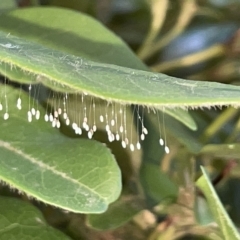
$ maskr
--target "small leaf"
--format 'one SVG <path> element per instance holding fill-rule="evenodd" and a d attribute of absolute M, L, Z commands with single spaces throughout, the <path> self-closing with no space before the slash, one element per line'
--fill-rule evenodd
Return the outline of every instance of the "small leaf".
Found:
<path fill-rule="evenodd" d="M 45 221 L 41 213 L 37 208 L 30 204 L 22 201 L 18 199 L 6 197 L 0 197 L 0 240 L 24 240 L 28 239 L 41 240 L 69 240 L 71 239 L 56 229 L 49 226 Z"/>
<path fill-rule="evenodd" d="M 214 220 L 211 212 L 209 208 L 209 206 L 206 201 L 206 199 L 200 196 L 199 196 L 197 197 L 196 197 L 194 209 L 196 220 L 197 218 L 198 223 L 204 226 L 205 226 L 213 222 L 214 222 Z"/>
<path fill-rule="evenodd" d="M 239 143 L 235 143 L 233 144 L 209 144 L 203 147 L 200 153 L 209 155 L 213 157 L 219 157 L 229 159 L 240 159 L 240 145 Z"/>
<path fill-rule="evenodd" d="M 5 32 L 35 42 L 39 44 L 62 52 L 62 53 L 79 56 L 90 60 L 102 63 L 109 63 L 130 68 L 146 70 L 148 69 L 144 64 L 120 38 L 110 31 L 99 22 L 93 18 L 83 13 L 62 8 L 52 7 L 33 7 L 31 8 L 18 9 L 7 13 L 0 16 L 0 29 Z"/>
<path fill-rule="evenodd" d="M 93 140 L 79 139 L 71 139 L 64 136 L 45 122 L 43 117 L 31 124 L 27 120 L 28 104 L 22 106 L 22 110 L 18 110 L 15 105 L 19 95 L 19 90 L 14 90 L 6 86 L 0 85 L 0 92 L 6 94 L 9 118 L 7 121 L 0 117 L 0 125 L 2 130 L 0 133 L 0 178 L 11 186 L 25 192 L 29 195 L 49 204 L 74 212 L 89 213 L 98 213 L 106 211 L 108 204 L 116 200 L 120 194 L 121 188 L 121 174 L 118 166 L 113 156 L 107 148 L 102 144 Z M 28 103 L 29 96 L 21 92 L 21 97 L 23 102 Z M 46 111 L 39 106 L 38 110 L 42 113 Z M 7 108 L 2 111 L 6 112 Z"/>
<path fill-rule="evenodd" d="M 193 132 L 185 127 L 182 123 L 182 121 L 176 121 L 177 117 L 171 117 L 171 113 L 167 115 L 161 112 L 158 113 L 158 118 L 152 113 L 148 113 L 148 118 L 151 123 L 154 127 L 154 130 L 152 130 L 153 134 L 155 134 L 155 138 L 157 143 L 158 143 L 159 135 L 159 128 L 161 127 L 161 137 L 164 138 L 164 131 L 165 126 L 167 128 L 167 132 L 171 133 L 181 144 L 185 145 L 190 152 L 195 153 L 199 153 L 203 146 L 202 145 L 196 138 L 196 136 L 194 136 L 195 132 Z M 158 149 L 157 151 L 156 146 L 160 146 L 155 143 L 145 143 L 148 145 L 152 145 L 147 147 L 145 151 L 150 152 L 146 154 L 154 155 L 159 161 L 159 154 L 154 154 L 159 151 L 161 150 Z M 164 121 L 164 126 L 160 126 L 159 127 L 159 123 L 158 119 Z M 146 125 L 149 131 L 150 131 L 150 124 L 146 123 Z M 152 152 L 151 148 L 153 147 L 155 148 Z M 175 109 L 171 110 L 175 112 Z"/>
<path fill-rule="evenodd" d="M 126 223 L 133 218 L 133 216 L 137 214 L 139 211 L 143 209 L 141 205 L 139 204 L 139 200 L 136 196 L 132 197 L 128 196 L 124 196 L 112 204 L 111 204 L 106 212 L 101 214 L 94 214 L 88 215 L 87 219 L 88 225 L 94 228 L 101 230 L 105 230 L 114 229 L 119 227 Z"/>
<path fill-rule="evenodd" d="M 203 176 L 199 178 L 196 184 L 203 192 L 204 193 L 206 198 L 207 198 L 208 203 L 216 222 L 218 223 L 219 227 L 222 232 L 224 239 L 229 240 L 239 240 L 240 236 L 238 232 L 223 206 L 219 199 L 219 198 L 216 193 L 206 172 L 203 167 L 201 167 L 202 173 L 203 171 Z"/>

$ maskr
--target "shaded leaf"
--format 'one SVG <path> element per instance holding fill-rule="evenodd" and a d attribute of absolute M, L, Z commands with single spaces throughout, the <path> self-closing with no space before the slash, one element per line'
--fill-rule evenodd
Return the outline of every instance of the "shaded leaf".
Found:
<path fill-rule="evenodd" d="M 1 1 L 0 4 L 0 12 L 5 12 L 3 11 L 11 10 L 18 7 L 16 1 L 12 0 L 7 0 L 9 1 Z"/>
<path fill-rule="evenodd" d="M 194 209 L 195 215 L 197 220 L 199 224 L 203 225 L 207 225 L 213 222 L 214 222 L 214 220 L 211 212 L 205 198 L 199 196 L 197 197 L 196 197 Z"/>
<path fill-rule="evenodd" d="M 20 9 L 1 15 L 0 18 L 1 24 L 0 29 L 5 32 L 11 32 L 11 35 L 15 35 L 39 44 L 62 52 L 62 53 L 76 55 L 92 61 L 103 63 L 109 63 L 130 68 L 146 70 L 148 69 L 141 61 L 120 38 L 106 28 L 99 22 L 86 14 L 61 8 L 53 7 L 35 7 L 31 8 Z"/>
<path fill-rule="evenodd" d="M 178 194 L 178 188 L 169 178 L 166 174 L 160 170 L 159 165 L 150 163 L 148 162 L 143 162 L 141 166 L 140 173 L 140 180 L 143 187 L 145 193 L 149 198 L 153 204 L 159 203 L 164 200 L 173 201 L 177 198 Z"/>
<path fill-rule="evenodd" d="M 126 223 L 134 217 L 139 211 L 143 209 L 143 208 L 140 203 L 140 200 L 135 196 L 132 197 L 128 196 L 124 196 L 112 204 L 111 204 L 106 212 L 102 214 L 94 214 L 88 215 L 87 220 L 88 225 L 94 228 L 101 230 L 105 230 L 114 229 L 119 227 Z"/>
<path fill-rule="evenodd" d="M 230 158 L 239 159 L 240 157 L 240 144 L 236 143 L 237 144 L 209 144 L 203 147 L 203 148 L 200 153 L 202 154 L 206 154 L 215 157 L 220 157 L 229 159 Z"/>
<path fill-rule="evenodd" d="M 37 8 L 21 9 L 0 16 L 0 20 L 2 23 L 0 27 L 3 31 L 21 37 L 62 52 L 64 54 L 71 54 L 102 63 L 108 63 L 140 70 L 149 70 L 127 46 L 121 39 L 102 26 L 102 24 L 84 14 L 59 8 Z M 166 112 L 176 118 L 184 124 L 194 130 L 196 129 L 196 125 L 191 117 L 186 111 L 182 111 L 178 109 L 173 110 L 169 109 Z M 10 68 L 3 66 L 2 72 L 7 73 L 10 79 L 21 81 L 21 82 L 32 81 L 32 76 Z M 35 18 L 37 14 L 39 17 Z"/>
<path fill-rule="evenodd" d="M 203 167 L 201 167 L 203 174 L 203 176 L 199 178 L 196 184 L 202 191 L 207 199 L 208 203 L 216 222 L 218 223 L 219 227 L 222 232 L 223 235 L 226 240 L 239 240 L 240 236 L 238 232 L 223 206 L 219 199 L 219 198 L 216 193 L 206 172 Z"/>

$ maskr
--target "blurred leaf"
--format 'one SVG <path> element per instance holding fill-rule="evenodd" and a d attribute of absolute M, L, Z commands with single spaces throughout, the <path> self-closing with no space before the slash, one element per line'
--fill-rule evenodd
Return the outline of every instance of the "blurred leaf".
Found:
<path fill-rule="evenodd" d="M 0 1 L 0 12 L 2 13 L 4 11 L 13 9 L 18 7 L 16 0 L 9 0 L 5 1 Z"/>
<path fill-rule="evenodd" d="M 80 11 L 85 12 L 93 5 L 92 1 L 84 0 L 67 0 L 69 1 L 61 0 L 48 0 L 48 5 L 57 6 L 65 8 L 69 8 L 71 9 Z"/>
<path fill-rule="evenodd" d="M 45 221 L 40 211 L 36 208 L 30 204 L 22 201 L 18 199 L 5 197 L 0 197 L 0 240 L 25 240 L 29 239 L 40 240 L 70 240 L 70 238 L 65 235 L 61 232 L 49 226 Z"/>
<path fill-rule="evenodd" d="M 63 55 L 69 54 L 77 56 L 101 63 L 108 63 L 131 68 L 146 70 L 148 69 L 135 55 L 125 43 L 117 36 L 102 25 L 102 24 L 86 14 L 61 8 L 53 7 L 35 7 L 31 8 L 19 9 L 0 16 L 1 23 L 0 28 L 3 32 L 11 32 L 11 34 L 39 44 L 54 50 L 61 51 Z"/>
<path fill-rule="evenodd" d="M 193 153 L 197 153 L 201 150 L 203 146 L 198 140 L 195 133 L 187 128 L 182 124 L 182 121 L 175 121 L 178 120 L 175 116 L 174 119 L 170 114 L 166 115 L 166 114 L 162 112 L 158 112 L 158 117 L 154 116 L 157 114 L 149 113 L 148 112 L 148 117 L 152 124 L 154 124 L 155 128 L 154 132 L 157 138 L 159 139 L 159 124 L 158 119 L 159 118 L 163 123 L 164 120 L 164 126 L 160 126 L 162 130 L 161 131 L 162 138 L 164 138 L 164 129 L 166 126 L 167 132 L 168 132 L 172 134 L 180 143 L 187 147 L 188 150 Z M 152 146 L 159 146 L 159 144 L 157 145 L 152 142 Z M 155 153 L 156 149 L 152 152 Z M 149 152 L 148 150 L 145 151 Z M 193 124 L 190 125 L 193 126 Z M 158 154 L 157 157 L 159 157 Z M 148 127 L 149 129 L 149 124 Z"/>
<path fill-rule="evenodd" d="M 197 130 L 197 126 L 194 120 L 191 116 L 191 115 L 186 112 L 185 110 L 181 109 L 164 109 L 164 113 L 165 113 L 170 116 L 174 118 L 192 130 Z"/>
<path fill-rule="evenodd" d="M 164 147 L 160 147 L 159 142 L 160 135 L 159 128 L 159 124 L 158 126 L 160 120 L 153 113 L 152 113 L 145 114 L 144 119 L 144 124 L 147 129 L 148 129 L 148 133 L 145 138 L 147 138 L 145 140 L 141 142 L 142 148 L 143 149 L 142 162 L 148 162 L 153 163 L 159 166 L 160 166 L 161 162 L 160 160 L 162 159 L 165 154 L 165 152 Z"/>
<path fill-rule="evenodd" d="M 203 225 L 207 225 L 213 222 L 214 222 L 214 220 L 211 212 L 205 198 L 201 197 L 202 196 L 198 196 L 196 197 L 195 206 L 195 215 L 197 220 L 199 224 Z"/>
<path fill-rule="evenodd" d="M 159 112 L 156 118 L 156 114 L 151 113 L 146 115 L 144 119 L 144 123 L 148 130 L 148 135 L 146 135 L 146 140 L 142 142 L 143 155 L 142 158 L 142 165 L 140 171 L 140 179 L 149 202 L 151 206 L 157 204 L 166 198 L 171 201 L 178 196 L 178 188 L 175 184 L 160 168 L 165 152 L 163 147 L 159 147 L 159 127 L 162 127 L 161 136 L 164 140 L 164 132 L 163 128 L 167 128 L 168 132 L 175 136 L 181 143 L 187 147 L 189 151 L 196 153 L 200 151 L 202 146 L 191 134 L 189 129 L 188 129 L 170 116 L 166 115 L 163 116 L 163 113 Z M 158 121 L 163 119 L 164 116 L 164 126 L 160 126 Z M 172 140 L 167 139 L 167 145 Z"/>
<path fill-rule="evenodd" d="M 148 134 L 146 135 L 146 139 L 141 143 L 143 151 L 139 177 L 146 197 L 146 200 L 149 206 L 153 206 L 157 204 L 166 198 L 171 201 L 178 195 L 178 191 L 176 186 L 166 174 L 162 172 L 160 168 L 161 164 L 161 161 L 164 157 L 165 153 L 164 147 L 160 147 L 159 142 L 159 119 L 153 114 L 148 113 L 144 118 L 144 124 L 148 130 Z"/>
<path fill-rule="evenodd" d="M 130 220 L 141 210 L 143 209 L 142 204 L 141 206 L 140 201 L 137 196 L 124 196 L 123 194 L 123 197 L 111 204 L 106 212 L 102 214 L 94 214 L 88 215 L 87 220 L 88 225 L 94 228 L 101 230 L 108 230 L 117 228 L 128 222 Z"/>
<path fill-rule="evenodd" d="M 218 193 L 221 200 L 224 205 L 228 210 L 228 212 L 231 218 L 238 227 L 240 223 L 240 204 L 239 206 L 240 198 L 240 179 L 237 177 L 231 177 L 218 184 L 216 188 L 217 192 Z M 233 170 L 239 172 L 239 169 L 237 168 Z"/>
<path fill-rule="evenodd" d="M 168 46 L 164 48 L 162 55 L 163 61 L 167 61 L 180 58 L 188 55 L 193 53 L 200 52 L 218 43 L 222 43 L 227 42 L 234 34 L 236 30 L 237 32 L 238 26 L 234 22 L 212 23 L 205 22 L 200 24 L 195 24 L 182 33 L 179 37 L 175 38 Z"/>
<path fill-rule="evenodd" d="M 209 144 L 203 147 L 200 153 L 203 154 L 209 155 L 213 157 L 218 157 L 230 159 L 240 159 L 240 144 L 238 143 L 234 143 L 236 144 Z"/>
<path fill-rule="evenodd" d="M 134 12 L 142 8 L 146 8 L 146 2 L 143 0 L 122 0 L 120 1 L 116 0 L 112 0 L 112 11 L 116 14 L 124 14 Z"/>
<path fill-rule="evenodd" d="M 201 167 L 203 174 L 203 176 L 199 178 L 196 184 L 201 190 L 204 194 L 207 199 L 208 203 L 216 222 L 218 223 L 220 230 L 221 230 L 223 235 L 226 240 L 239 240 L 240 236 L 238 232 L 223 206 L 219 199 L 219 198 L 216 193 L 206 172 L 203 167 Z"/>
<path fill-rule="evenodd" d="M 0 178 L 12 187 L 25 192 L 29 195 L 49 204 L 74 212 L 89 213 L 98 213 L 106 211 L 108 204 L 116 200 L 120 194 L 121 188 L 121 174 L 118 166 L 112 154 L 105 146 L 98 142 L 84 139 L 71 139 L 64 136 L 50 126 L 41 118 L 32 124 L 27 121 L 28 104 L 22 106 L 21 111 L 16 108 L 16 102 L 19 96 L 19 90 L 14 90 L 6 86 L 0 85 L 0 94 L 6 94 L 7 98 L 9 120 L 0 119 L 0 126 L 4 131 L 0 131 Z M 22 102 L 30 101 L 27 94 L 21 93 Z M 46 111 L 39 106 L 40 114 Z"/>
<path fill-rule="evenodd" d="M 226 6 L 238 3 L 239 5 L 240 1 L 238 0 L 209 0 L 209 2 L 213 5 L 217 6 L 218 7 L 226 7 Z"/>
<path fill-rule="evenodd" d="M 153 164 L 148 162 L 143 162 L 141 166 L 140 173 L 140 180 L 146 195 L 152 203 L 153 204 L 159 203 L 164 200 L 173 201 L 177 198 L 178 194 L 178 188 L 170 179 L 167 175 L 166 173 L 162 172 L 157 164 Z"/>
<path fill-rule="evenodd" d="M 194 153 L 199 153 L 202 147 L 202 145 L 195 136 L 193 132 L 188 129 L 183 125 L 175 120 L 175 119 L 168 117 L 167 116 L 165 120 L 166 126 L 166 128 L 170 130 L 168 131 L 182 144 L 186 147 L 189 152 Z M 173 126 L 174 126 L 174 128 L 170 127 Z"/>

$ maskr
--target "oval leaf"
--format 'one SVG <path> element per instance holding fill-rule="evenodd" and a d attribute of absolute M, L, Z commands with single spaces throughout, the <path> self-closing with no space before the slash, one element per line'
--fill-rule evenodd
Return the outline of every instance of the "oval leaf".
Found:
<path fill-rule="evenodd" d="M 4 197 L 0 197 L 0 240 L 24 240 L 28 239 L 43 240 L 69 240 L 71 239 L 59 231 L 49 226 L 45 221 L 40 211 L 32 205 L 30 204 L 14 198 Z"/>
<path fill-rule="evenodd" d="M 0 133 L 0 178 L 11 186 L 25 192 L 29 195 L 34 197 L 44 202 L 73 212 L 90 213 L 97 213 L 106 211 L 108 204 L 117 199 L 121 190 L 121 174 L 118 166 L 113 156 L 108 149 L 99 142 L 82 139 L 71 139 L 64 136 L 50 126 L 41 118 L 32 124 L 27 121 L 26 117 L 28 110 L 28 106 L 22 106 L 22 110 L 16 109 L 16 102 L 19 96 L 19 90 L 13 90 L 6 86 L 0 85 L 0 92 L 7 96 L 5 104 L 8 108 L 3 109 L 2 114 L 8 111 L 9 117 L 8 121 L 0 117 L 0 125 L 2 130 Z M 23 102 L 28 102 L 29 97 L 23 93 L 21 95 Z M 39 107 L 40 113 L 46 111 Z"/>

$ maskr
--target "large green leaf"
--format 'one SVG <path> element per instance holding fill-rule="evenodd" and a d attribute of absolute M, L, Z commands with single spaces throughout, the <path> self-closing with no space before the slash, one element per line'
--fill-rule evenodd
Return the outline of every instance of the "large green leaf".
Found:
<path fill-rule="evenodd" d="M 0 12 L 2 12 L 12 9 L 19 7 L 17 5 L 17 2 L 13 0 L 9 0 L 7 1 L 1 1 L 0 4 Z"/>
<path fill-rule="evenodd" d="M 170 180 L 166 173 L 162 172 L 159 168 L 159 165 L 150 163 L 151 162 L 143 162 L 141 166 L 140 173 L 140 180 L 143 187 L 146 195 L 149 199 L 150 200 L 150 204 L 154 204 L 159 203 L 164 200 L 171 202 L 176 200 L 178 192 L 178 188 L 174 183 L 174 182 Z"/>
<path fill-rule="evenodd" d="M 9 119 L 5 120 L 1 116 L 0 123 L 1 128 L 0 137 L 0 178 L 12 187 L 24 192 L 46 203 L 54 205 L 70 211 L 86 213 L 97 213 L 105 211 L 110 203 L 117 199 L 121 190 L 121 175 L 117 164 L 113 156 L 108 149 L 99 142 L 82 139 L 71 139 L 64 136 L 59 132 L 55 130 L 41 118 L 32 124 L 27 121 L 28 104 L 23 105 L 21 110 L 16 109 L 16 102 L 19 96 L 19 90 L 14 90 L 3 85 L 0 85 L 0 96 L 3 94 L 7 96 L 3 104 L 7 106 L 2 112 L 2 116 L 7 111 L 9 115 Z M 23 102 L 27 103 L 29 98 L 26 94 L 22 93 L 21 96 Z M 39 105 L 39 112 L 44 113 L 45 111 Z"/>
<path fill-rule="evenodd" d="M 69 240 L 71 239 L 59 231 L 49 226 L 45 221 L 42 215 L 39 210 L 30 204 L 17 199 L 6 197 L 0 197 L 0 240 L 24 240 L 28 239 L 41 240 Z"/>
<path fill-rule="evenodd" d="M 0 16 L 0 29 L 4 32 L 27 39 L 63 53 L 79 56 L 96 62 L 105 63 L 110 63 L 121 66 L 137 69 L 146 70 L 148 69 L 141 61 L 120 38 L 106 28 L 99 22 L 87 15 L 86 14 L 61 8 L 53 7 L 36 7 L 32 8 L 28 8 L 15 10 Z"/>
<path fill-rule="evenodd" d="M 115 101 L 124 104 L 138 104 L 153 107 L 207 107 L 215 105 L 231 105 L 238 106 L 240 101 L 239 87 L 230 85 L 209 82 L 189 81 L 168 76 L 144 71 L 131 69 L 114 65 L 92 62 L 76 56 L 63 54 L 64 53 L 12 36 L 8 36 L 1 32 L 0 35 L 0 60 L 3 66 L 0 70 L 3 75 L 9 75 L 4 69 L 15 69 L 16 72 L 20 69 L 33 77 L 31 83 L 36 83 L 40 82 L 49 87 L 64 92 L 84 93 L 111 101 Z"/>
<path fill-rule="evenodd" d="M 196 184 L 202 191 L 207 199 L 208 203 L 216 222 L 218 223 L 219 227 L 222 232 L 224 239 L 229 240 L 239 240 L 240 236 L 238 232 L 223 206 L 219 199 L 219 198 L 216 193 L 206 172 L 203 167 L 201 167 L 203 174 L 203 176 L 199 178 Z"/>
<path fill-rule="evenodd" d="M 203 147 L 200 153 L 203 154 L 209 155 L 215 157 L 219 157 L 229 159 L 240 159 L 240 145 L 239 143 L 236 143 L 232 144 L 209 144 Z"/>
<path fill-rule="evenodd" d="M 133 53 L 124 42 L 94 19 L 84 14 L 59 8 L 38 8 L 32 8 L 16 10 L 0 16 L 1 23 L 0 28 L 5 32 L 27 39 L 48 47 L 62 52 L 62 54 L 71 54 L 102 63 L 108 63 L 140 70 L 149 70 Z M 174 117 L 195 131 L 196 125 L 190 115 L 185 111 L 167 109 L 166 112 Z M 3 66 L 3 72 L 8 72 L 9 79 L 17 80 L 24 82 L 24 78 L 32 80 L 32 76 L 27 75 L 19 71 L 17 73 L 10 69 L 6 70 L 6 66 Z"/>

